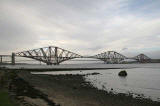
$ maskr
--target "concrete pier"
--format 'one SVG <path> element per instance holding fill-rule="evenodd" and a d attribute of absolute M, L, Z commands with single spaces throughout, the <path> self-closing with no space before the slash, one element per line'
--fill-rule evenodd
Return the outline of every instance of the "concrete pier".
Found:
<path fill-rule="evenodd" d="M 11 59 L 12 65 L 15 65 L 15 53 L 12 53 L 12 55 Z"/>
<path fill-rule="evenodd" d="M 2 63 L 3 59 L 2 61 L 2 56 L 0 56 L 0 63 Z"/>

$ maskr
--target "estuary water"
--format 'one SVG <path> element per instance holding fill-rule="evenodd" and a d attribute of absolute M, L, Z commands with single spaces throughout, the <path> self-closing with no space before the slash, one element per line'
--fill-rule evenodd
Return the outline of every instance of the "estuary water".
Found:
<path fill-rule="evenodd" d="M 121 70 L 122 69 L 110 69 L 106 71 L 107 70 L 99 70 L 99 73 L 101 74 L 95 75 L 86 76 L 86 80 L 90 82 L 96 87 L 100 89 L 106 90 L 108 91 L 112 91 L 116 93 L 131 93 L 135 94 L 132 96 L 139 96 L 139 95 L 144 97 L 145 98 L 150 98 L 153 100 L 159 100 L 160 98 L 160 68 L 135 68 L 131 69 L 124 69 L 127 71 L 128 75 L 127 77 L 119 77 L 118 74 Z"/>
<path fill-rule="evenodd" d="M 90 74 L 85 76 L 85 80 L 91 82 L 91 84 L 99 89 L 102 89 L 107 91 L 111 91 L 115 93 L 133 93 L 133 96 L 142 96 L 145 98 L 151 98 L 152 100 L 159 101 L 160 99 L 160 65 L 159 63 L 157 64 L 130 64 L 131 68 L 127 67 L 126 69 L 110 69 L 92 70 L 81 70 L 75 71 L 77 70 L 71 71 L 63 71 L 45 72 L 35 72 L 32 74 L 51 74 L 55 75 L 64 74 L 82 74 L 95 73 L 95 72 L 100 74 L 90 75 Z M 118 73 L 122 70 L 126 70 L 128 74 L 127 77 L 122 77 L 118 76 Z"/>

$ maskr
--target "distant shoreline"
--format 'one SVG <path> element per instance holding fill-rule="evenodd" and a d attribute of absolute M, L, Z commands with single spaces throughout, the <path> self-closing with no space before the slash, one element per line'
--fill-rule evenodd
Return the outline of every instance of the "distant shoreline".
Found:
<path fill-rule="evenodd" d="M 12 69 L 4 68 L 0 68 L 0 70 L 15 70 L 19 71 L 17 70 L 21 71 L 19 70 L 24 71 L 38 71 L 42 72 L 49 71 L 72 71 L 76 70 L 74 71 L 79 70 L 97 70 L 110 69 L 127 69 L 125 68 L 48 68 L 44 69 L 38 68 L 34 69 L 36 68 L 32 69 L 24 69 L 26 68 L 22 69 L 24 68 L 20 69 Z"/>
<path fill-rule="evenodd" d="M 36 71 L 65 71 L 80 70 L 96 70 L 111 69 L 123 69 L 138 68 L 142 68 L 155 67 L 155 68 L 159 66 L 160 64 L 160 63 L 155 63 L 151 65 L 153 66 L 150 66 L 150 63 L 147 63 L 143 64 L 69 64 L 53 65 L 39 65 L 35 64 L 31 65 L 24 64 L 26 65 L 0 65 L 0 69 L 5 70 L 21 70 Z"/>

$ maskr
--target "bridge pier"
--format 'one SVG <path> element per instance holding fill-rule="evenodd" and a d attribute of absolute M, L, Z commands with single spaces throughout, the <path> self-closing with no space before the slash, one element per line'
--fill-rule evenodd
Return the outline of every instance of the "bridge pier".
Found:
<path fill-rule="evenodd" d="M 14 65 L 15 65 L 15 53 L 12 53 L 11 60 L 11 64 Z"/>
<path fill-rule="evenodd" d="M 48 65 L 53 65 L 50 63 L 45 63 Z"/>
<path fill-rule="evenodd" d="M 48 63 L 45 64 L 49 65 L 59 65 L 59 63 L 53 63 L 48 62 Z"/>
<path fill-rule="evenodd" d="M 2 56 L 0 56 L 0 63 L 2 63 L 3 59 L 2 61 Z"/>
<path fill-rule="evenodd" d="M 55 47 L 55 61 L 56 61 L 55 65 L 58 65 L 58 49 L 59 48 Z"/>

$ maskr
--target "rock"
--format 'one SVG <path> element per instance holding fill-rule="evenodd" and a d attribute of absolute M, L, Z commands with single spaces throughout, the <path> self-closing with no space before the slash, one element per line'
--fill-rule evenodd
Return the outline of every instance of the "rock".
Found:
<path fill-rule="evenodd" d="M 101 73 L 93 72 L 95 73 L 88 73 L 85 75 L 97 75 Z"/>
<path fill-rule="evenodd" d="M 127 72 L 124 70 L 122 71 L 120 71 L 118 75 L 123 77 L 127 76 Z"/>
<path fill-rule="evenodd" d="M 94 72 L 93 74 L 92 72 L 92 75 L 96 75 L 101 73 Z"/>

